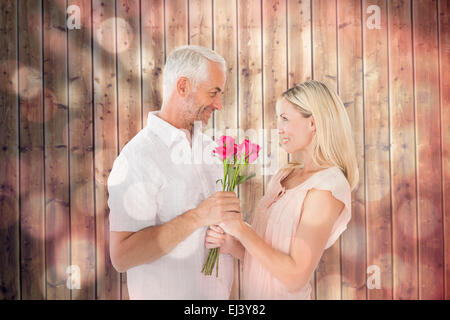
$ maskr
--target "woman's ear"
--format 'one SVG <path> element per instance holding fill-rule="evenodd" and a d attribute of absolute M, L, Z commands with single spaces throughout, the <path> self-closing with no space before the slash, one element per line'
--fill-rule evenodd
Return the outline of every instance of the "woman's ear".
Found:
<path fill-rule="evenodd" d="M 309 124 L 312 131 L 314 132 L 316 131 L 315 120 L 313 116 L 310 116 L 310 119 Z"/>
<path fill-rule="evenodd" d="M 176 85 L 177 89 L 177 93 L 182 97 L 186 97 L 189 95 L 190 91 L 191 88 L 189 79 L 185 77 L 180 77 L 177 82 Z"/>

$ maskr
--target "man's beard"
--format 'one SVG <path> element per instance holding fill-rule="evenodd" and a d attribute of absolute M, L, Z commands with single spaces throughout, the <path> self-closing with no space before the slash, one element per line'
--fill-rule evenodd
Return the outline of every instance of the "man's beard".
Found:
<path fill-rule="evenodd" d="M 193 96 L 191 96 L 186 104 L 186 120 L 191 124 L 189 125 L 193 126 L 195 121 L 201 121 L 203 125 L 207 125 L 209 120 L 212 115 L 213 111 L 214 113 L 214 108 L 204 105 L 197 105 L 196 104 Z M 206 119 L 208 111 L 208 110 L 211 111 L 211 116 L 207 118 Z M 194 109 L 192 105 L 196 105 L 197 106 Z M 196 110 L 194 112 L 190 111 L 192 110 Z"/>
<path fill-rule="evenodd" d="M 199 107 L 198 110 L 197 114 L 195 118 L 195 121 L 202 121 L 203 126 L 204 125 L 207 125 L 209 121 L 210 117 L 211 118 L 214 111 L 214 109 L 208 106 L 203 106 L 203 105 Z M 208 117 L 208 113 L 210 112 L 210 114 Z"/>

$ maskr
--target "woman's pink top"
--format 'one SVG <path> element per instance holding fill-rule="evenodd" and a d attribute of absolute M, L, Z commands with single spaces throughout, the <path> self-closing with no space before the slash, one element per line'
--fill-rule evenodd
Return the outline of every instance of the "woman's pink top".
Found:
<path fill-rule="evenodd" d="M 289 254 L 292 241 L 295 235 L 302 211 L 303 202 L 308 191 L 313 188 L 323 190 L 329 190 L 335 198 L 343 202 L 345 206 L 333 227 L 327 242 L 325 249 L 332 246 L 346 228 L 351 218 L 351 189 L 347 180 L 341 170 L 337 167 L 331 167 L 315 173 L 305 181 L 293 188 L 287 190 L 279 183 L 293 170 L 279 170 L 269 182 L 267 191 L 260 201 L 254 214 L 251 226 L 260 237 L 264 239 L 267 244 L 284 253 Z M 243 299 L 311 299 L 311 274 L 307 285 L 297 292 L 291 292 L 262 265 L 246 251 L 243 264 Z"/>

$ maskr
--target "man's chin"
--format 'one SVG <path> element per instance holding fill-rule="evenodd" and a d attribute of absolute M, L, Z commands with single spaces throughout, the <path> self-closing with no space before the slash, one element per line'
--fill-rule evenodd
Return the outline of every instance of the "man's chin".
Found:
<path fill-rule="evenodd" d="M 198 120 L 202 121 L 202 123 L 204 126 L 208 125 L 209 121 L 212 116 L 212 114 L 208 116 L 209 115 L 204 114 L 202 118 Z"/>

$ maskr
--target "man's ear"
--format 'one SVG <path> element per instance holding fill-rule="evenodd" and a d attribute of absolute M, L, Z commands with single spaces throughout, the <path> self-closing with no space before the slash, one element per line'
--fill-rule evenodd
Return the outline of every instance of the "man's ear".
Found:
<path fill-rule="evenodd" d="M 182 97 L 187 97 L 189 94 L 191 90 L 191 85 L 189 79 L 185 77 L 180 77 L 177 82 L 176 86 L 178 95 L 179 95 Z"/>

